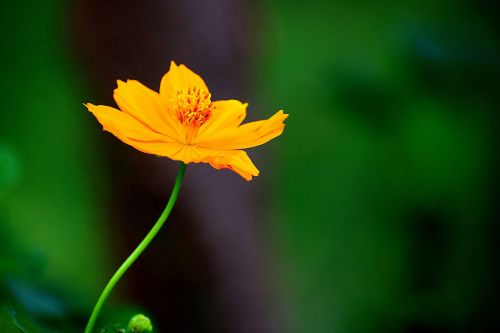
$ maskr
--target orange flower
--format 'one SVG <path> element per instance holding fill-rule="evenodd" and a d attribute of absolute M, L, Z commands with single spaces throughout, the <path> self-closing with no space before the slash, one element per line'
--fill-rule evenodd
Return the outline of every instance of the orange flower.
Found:
<path fill-rule="evenodd" d="M 211 95 L 203 79 L 183 65 L 178 66 L 172 61 L 170 70 L 162 77 L 159 94 L 135 80 L 118 81 L 118 87 L 114 91 L 114 98 L 120 110 L 108 106 L 85 104 L 89 111 L 93 113 L 105 130 L 110 132 L 122 141 L 145 153 L 154 154 L 187 163 L 208 163 L 216 169 L 231 169 L 248 181 L 260 173 L 243 149 L 261 145 L 282 134 L 285 125 L 283 121 L 289 116 L 280 111 L 266 120 L 252 122 L 241 125 L 246 115 L 247 104 L 236 100 L 211 101 Z"/>

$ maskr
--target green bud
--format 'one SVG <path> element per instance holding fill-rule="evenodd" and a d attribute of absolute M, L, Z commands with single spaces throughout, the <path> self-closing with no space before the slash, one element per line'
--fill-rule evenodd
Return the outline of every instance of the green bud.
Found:
<path fill-rule="evenodd" d="M 133 333 L 150 333 L 153 331 L 153 327 L 151 323 L 150 319 L 142 314 L 137 314 L 131 318 L 128 324 L 128 330 Z"/>

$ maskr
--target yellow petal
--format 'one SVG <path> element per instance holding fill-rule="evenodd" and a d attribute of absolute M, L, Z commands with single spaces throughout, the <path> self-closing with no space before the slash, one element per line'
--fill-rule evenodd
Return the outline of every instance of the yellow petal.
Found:
<path fill-rule="evenodd" d="M 231 128 L 218 132 L 212 132 L 205 135 L 202 134 L 198 136 L 196 141 L 198 146 L 220 149 L 242 149 L 254 147 L 265 143 L 278 136 L 283 132 L 285 125 L 283 122 L 288 116 L 288 114 L 284 114 L 283 111 L 279 111 L 269 119 L 258 121 L 248 123 L 235 128 Z"/>
<path fill-rule="evenodd" d="M 178 137 L 177 128 L 178 121 L 167 110 L 158 93 L 148 88 L 136 80 L 128 80 L 125 82 L 117 80 L 118 87 L 114 91 L 114 99 L 122 111 L 128 114 L 156 132 L 166 135 L 174 139 Z"/>
<path fill-rule="evenodd" d="M 205 124 L 200 127 L 198 134 L 199 136 L 208 135 L 219 132 L 228 128 L 233 128 L 239 126 L 246 116 L 246 109 L 248 105 L 247 103 L 243 103 L 237 100 L 222 100 L 213 102 L 215 109 L 211 117 Z"/>
<path fill-rule="evenodd" d="M 205 83 L 202 78 L 183 65 L 177 66 L 172 60 L 169 71 L 163 76 L 160 85 L 160 94 L 165 103 L 170 105 L 172 97 L 180 90 L 186 90 L 191 87 L 195 87 L 202 90 L 209 91 Z"/>
<path fill-rule="evenodd" d="M 238 150 L 231 153 L 221 157 L 217 157 L 210 161 L 210 165 L 216 169 L 229 169 L 242 176 L 245 180 L 250 181 L 252 178 L 252 176 L 259 176 L 259 171 L 245 152 L 240 150 Z"/>
<path fill-rule="evenodd" d="M 193 146 L 186 145 L 182 145 L 180 149 L 178 150 L 173 154 L 168 156 L 171 160 L 181 161 L 186 164 L 193 163 L 197 163 L 202 162 L 203 158 L 203 156 L 199 154 L 200 153 L 196 150 L 195 150 Z"/>
<path fill-rule="evenodd" d="M 157 133 L 148 128 L 138 121 L 129 115 L 114 108 L 101 105 L 96 106 L 90 103 L 84 104 L 94 115 L 103 126 L 103 129 L 111 133 L 123 142 L 130 145 L 139 150 L 146 153 L 167 156 L 174 154 L 181 148 L 181 145 L 165 135 Z"/>
<path fill-rule="evenodd" d="M 216 169 L 230 169 L 238 174 L 248 181 L 252 179 L 252 176 L 258 176 L 260 170 L 258 170 L 245 152 L 241 150 L 224 150 L 207 148 L 185 145 L 173 155 L 168 156 L 169 158 L 187 163 L 208 163 Z"/>

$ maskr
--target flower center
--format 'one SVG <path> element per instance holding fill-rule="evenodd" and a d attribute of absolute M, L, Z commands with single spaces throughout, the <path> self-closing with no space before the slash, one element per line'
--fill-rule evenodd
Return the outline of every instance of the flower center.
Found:
<path fill-rule="evenodd" d="M 215 109 L 215 105 L 211 101 L 211 95 L 208 91 L 193 87 L 177 91 L 174 95 L 172 99 L 176 116 L 182 124 L 192 127 L 199 127 L 209 120 L 212 114 Z"/>

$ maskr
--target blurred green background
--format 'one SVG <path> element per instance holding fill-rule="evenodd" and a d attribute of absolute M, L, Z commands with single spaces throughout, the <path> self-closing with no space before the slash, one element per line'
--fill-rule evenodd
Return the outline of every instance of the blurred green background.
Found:
<path fill-rule="evenodd" d="M 34 332 L 82 332 L 86 318 L 107 278 L 153 222 L 167 195 L 175 172 L 175 163 L 142 155 L 104 133 L 82 106 L 83 102 L 110 104 L 116 79 L 137 78 L 155 90 L 171 59 L 185 64 L 206 78 L 215 99 L 235 97 L 251 103 L 249 119 L 268 117 L 280 107 L 290 114 L 284 134 L 273 142 L 252 152 L 262 176 L 248 185 L 230 173 L 206 171 L 209 166 L 193 166 L 192 178 L 188 167 L 185 195 L 180 197 L 178 212 L 156 247 L 145 253 L 144 264 L 117 288 L 99 325 L 123 324 L 134 308 L 151 314 L 160 332 L 500 332 L 498 289 L 500 285 L 499 254 L 498 160 L 500 88 L 500 5 L 490 1 L 281 1 L 98 1 L 25 1 L 0 3 L 2 102 L 0 125 L 0 332 L 17 332 L 23 326 Z M 251 231 L 221 227 L 226 232 L 205 231 L 204 223 L 224 209 L 196 205 L 196 197 L 207 198 L 215 193 L 230 207 L 225 218 L 236 228 L 240 222 Z M 231 251 L 238 262 L 239 246 L 245 249 L 240 263 L 224 264 Z M 132 220 L 139 215 L 145 225 L 133 226 L 119 218 L 126 215 Z M 152 278 L 162 289 L 140 289 Z M 140 172 L 143 165 L 156 173 Z M 230 198 L 234 186 L 238 199 Z M 250 222 L 241 218 L 252 213 Z"/>

